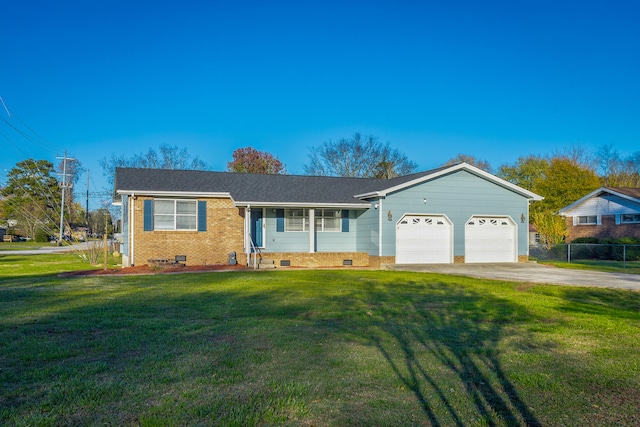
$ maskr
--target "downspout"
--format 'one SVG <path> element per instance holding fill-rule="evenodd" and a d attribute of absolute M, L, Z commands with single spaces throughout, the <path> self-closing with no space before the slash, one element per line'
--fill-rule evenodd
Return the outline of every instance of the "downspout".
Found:
<path fill-rule="evenodd" d="M 129 227 L 130 229 L 130 253 L 129 262 L 130 266 L 134 266 L 134 259 L 135 261 L 134 254 L 135 254 L 134 249 L 135 243 L 134 226 L 134 222 L 135 216 L 134 218 L 135 204 L 135 195 L 133 192 L 131 195 L 131 203 L 128 203 L 129 212 L 126 213 L 129 215 L 130 221 Z"/>
<path fill-rule="evenodd" d="M 378 217 L 379 223 L 379 237 L 378 241 L 379 249 L 378 253 L 379 252 L 378 256 L 382 258 L 382 215 L 383 209 L 382 202 L 382 198 L 379 198 L 378 202 L 378 206 L 379 218 Z"/>

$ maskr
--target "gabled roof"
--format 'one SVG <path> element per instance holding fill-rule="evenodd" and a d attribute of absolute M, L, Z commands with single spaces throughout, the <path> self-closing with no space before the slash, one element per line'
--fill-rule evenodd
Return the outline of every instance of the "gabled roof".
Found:
<path fill-rule="evenodd" d="M 386 195 L 403 189 L 412 186 L 441 177 L 441 176 L 464 170 L 487 180 L 521 195 L 526 198 L 538 201 L 543 199 L 543 197 L 507 181 L 465 162 L 442 167 L 428 171 L 389 180 L 385 180 L 386 186 L 373 192 L 355 195 L 356 197 L 363 198 L 367 198 Z"/>
<path fill-rule="evenodd" d="M 592 198 L 601 196 L 603 194 L 610 194 L 636 203 L 640 204 L 640 188 L 620 187 L 601 187 L 573 203 L 559 210 L 558 214 L 563 215 Z"/>
<path fill-rule="evenodd" d="M 116 194 L 157 195 L 192 197 L 212 196 L 231 197 L 238 206 L 267 204 L 271 206 L 284 205 L 297 205 L 314 206 L 337 205 L 357 207 L 369 207 L 368 199 L 382 196 L 460 170 L 466 170 L 533 200 L 542 200 L 540 196 L 465 163 L 455 165 L 443 167 L 410 175 L 388 179 L 358 178 L 288 175 L 244 174 L 240 173 L 182 170 L 122 168 L 116 168 L 115 188 Z"/>

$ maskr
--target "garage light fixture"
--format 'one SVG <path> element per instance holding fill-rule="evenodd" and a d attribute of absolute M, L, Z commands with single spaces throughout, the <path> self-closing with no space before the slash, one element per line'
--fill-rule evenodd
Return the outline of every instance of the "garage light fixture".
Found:
<path fill-rule="evenodd" d="M 426 204 L 427 202 L 427 198 L 425 198 L 427 197 L 423 198 L 423 203 Z"/>

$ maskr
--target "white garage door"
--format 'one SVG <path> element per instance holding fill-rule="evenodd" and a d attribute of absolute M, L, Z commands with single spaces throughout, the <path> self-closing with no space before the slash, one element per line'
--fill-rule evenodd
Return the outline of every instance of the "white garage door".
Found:
<path fill-rule="evenodd" d="M 401 264 L 428 263 L 453 263 L 453 258 L 452 244 L 453 236 L 452 224 L 445 215 L 406 215 L 397 223 L 396 234 L 396 263 Z"/>
<path fill-rule="evenodd" d="M 465 224 L 465 263 L 513 262 L 517 262 L 517 225 L 509 216 L 500 217 L 474 216 Z"/>

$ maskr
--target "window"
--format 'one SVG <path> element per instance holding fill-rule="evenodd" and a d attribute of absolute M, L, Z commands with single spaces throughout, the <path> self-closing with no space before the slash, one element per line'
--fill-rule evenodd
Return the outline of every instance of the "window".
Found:
<path fill-rule="evenodd" d="M 153 217 L 155 230 L 196 230 L 197 224 L 197 204 L 195 200 L 180 200 L 156 199 L 154 202 Z"/>
<path fill-rule="evenodd" d="M 337 232 L 341 231 L 341 211 L 334 209 L 315 209 L 314 216 L 315 214 L 315 225 L 317 231 L 333 232 Z"/>
<path fill-rule="evenodd" d="M 314 217 L 315 229 L 320 232 L 340 232 L 341 230 L 342 211 L 338 209 L 314 209 Z M 285 231 L 289 232 L 302 231 L 309 231 L 309 209 L 285 209 Z"/>
<path fill-rule="evenodd" d="M 309 223 L 308 213 L 308 209 L 287 209 L 285 212 L 285 231 L 289 232 L 302 231 L 307 231 Z"/>
<path fill-rule="evenodd" d="M 640 221 L 640 214 L 622 214 L 621 217 L 621 223 L 639 223 Z"/>
<path fill-rule="evenodd" d="M 594 216 L 578 216 L 578 219 L 577 224 L 580 225 L 596 225 L 597 223 L 597 216 L 593 215 Z"/>

